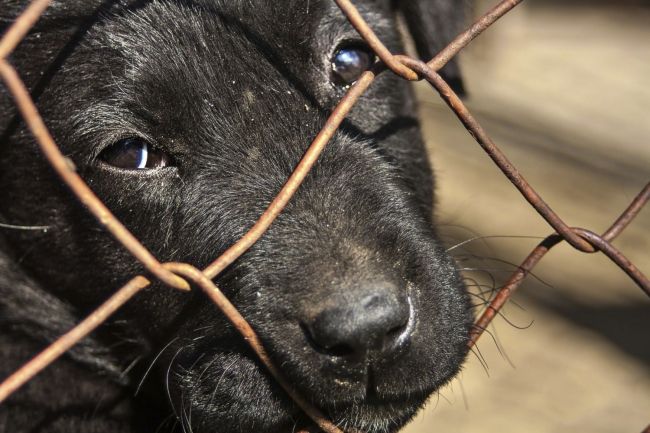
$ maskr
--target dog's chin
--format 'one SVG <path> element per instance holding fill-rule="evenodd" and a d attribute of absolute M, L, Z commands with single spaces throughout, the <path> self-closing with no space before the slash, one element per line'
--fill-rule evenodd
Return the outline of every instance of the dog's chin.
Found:
<path fill-rule="evenodd" d="M 347 405 L 339 405 L 326 410 L 331 420 L 345 431 L 349 431 L 369 433 L 381 433 L 396 432 L 409 421 L 426 402 L 428 395 L 411 395 L 389 401 L 384 401 L 374 398 L 369 398 Z"/>
<path fill-rule="evenodd" d="M 229 352 L 200 357 L 189 365 L 176 364 L 171 370 L 170 383 L 171 395 L 181 396 L 173 399 L 173 408 L 178 418 L 196 433 L 233 432 L 285 433 L 289 431 L 319 431 L 316 427 L 256 361 L 238 352 Z M 316 401 L 328 418 L 345 431 L 355 431 L 367 433 L 387 433 L 396 431 L 409 421 L 426 401 L 430 392 L 408 392 L 401 396 L 392 396 L 389 400 L 373 395 L 345 402 L 340 400 L 329 402 L 327 396 L 303 396 L 309 401 Z"/>

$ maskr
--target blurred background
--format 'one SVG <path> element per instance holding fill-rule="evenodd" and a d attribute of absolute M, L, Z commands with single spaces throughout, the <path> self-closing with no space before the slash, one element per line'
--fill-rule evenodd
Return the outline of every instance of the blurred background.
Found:
<path fill-rule="evenodd" d="M 610 1 L 528 0 L 518 7 L 463 51 L 461 61 L 469 94 L 466 103 L 490 135 L 543 197 L 568 224 L 604 232 L 650 179 L 650 1 Z M 584 255 L 563 244 L 550 252 L 524 284 L 470 357 L 460 377 L 440 392 L 405 431 L 409 433 L 610 432 L 640 433 L 650 422 L 650 299 L 602 254 Z M 552 231 L 521 197 L 427 84 L 417 83 L 422 118 L 438 180 L 438 217 L 449 246 L 480 236 L 494 236 L 465 244 L 453 250 L 469 277 L 477 280 L 485 291 L 500 286 L 539 241 Z M 650 274 L 650 207 L 613 243 L 646 274 Z M 475 2 L 475 16 L 496 4 L 496 0 Z"/>

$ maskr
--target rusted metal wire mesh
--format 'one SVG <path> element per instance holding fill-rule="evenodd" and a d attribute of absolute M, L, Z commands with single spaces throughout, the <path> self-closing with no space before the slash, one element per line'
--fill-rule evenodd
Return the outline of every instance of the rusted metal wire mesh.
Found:
<path fill-rule="evenodd" d="M 379 74 L 389 71 L 409 81 L 426 80 L 436 90 L 478 143 L 529 203 L 555 231 L 536 247 L 501 288 L 473 327 L 468 345 L 472 347 L 511 295 L 548 251 L 563 240 L 579 251 L 586 253 L 602 252 L 616 264 L 650 297 L 650 280 L 613 245 L 612 241 L 625 229 L 650 199 L 650 182 L 607 231 L 600 235 L 584 228 L 572 227 L 562 220 L 532 187 L 495 144 L 459 98 L 437 72 L 475 38 L 523 0 L 503 0 L 477 20 L 432 59 L 426 63 L 404 55 L 395 55 L 388 50 L 361 16 L 350 0 L 334 0 L 362 37 L 375 52 L 379 60 L 372 69 L 364 73 L 341 100 L 279 193 L 247 233 L 202 271 L 187 263 L 160 263 L 113 215 L 76 172 L 74 164 L 62 154 L 50 134 L 18 73 L 8 61 L 8 57 L 47 8 L 52 0 L 34 0 L 16 20 L 0 41 L 0 73 L 25 121 L 49 162 L 61 178 L 104 227 L 156 278 L 175 290 L 190 291 L 192 284 L 202 289 L 228 318 L 277 381 L 314 422 L 326 433 L 343 432 L 300 395 L 271 361 L 254 330 L 212 281 L 261 237 L 290 200 L 346 116 Z M 15 372 L 0 384 L 0 403 L 100 325 L 119 308 L 152 282 L 142 275 L 133 278 L 84 320 Z"/>

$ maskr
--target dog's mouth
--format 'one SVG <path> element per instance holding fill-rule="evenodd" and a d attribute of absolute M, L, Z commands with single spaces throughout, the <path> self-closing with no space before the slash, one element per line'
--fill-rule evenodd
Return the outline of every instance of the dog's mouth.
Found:
<path fill-rule="evenodd" d="M 193 432 L 208 432 L 224 421 L 221 417 L 229 407 L 239 405 L 252 407 L 250 419 L 236 419 L 233 423 L 251 426 L 250 431 L 279 432 L 316 432 L 321 431 L 313 420 L 309 419 L 250 354 L 236 350 L 226 353 L 204 353 L 200 360 L 185 359 L 190 365 L 177 364 L 171 368 L 172 372 L 170 379 L 174 384 L 170 398 L 175 411 L 192 413 Z M 407 394 L 387 396 L 378 394 L 375 387 L 376 374 L 370 367 L 367 379 L 352 384 L 357 391 L 351 399 L 348 394 L 333 399 L 323 395 L 303 395 L 309 401 L 313 401 L 327 419 L 345 431 L 364 433 L 384 433 L 396 431 L 408 421 L 426 401 L 430 391 L 412 390 Z M 175 395 L 185 396 L 176 400 Z"/>
<path fill-rule="evenodd" d="M 360 402 L 323 409 L 329 420 L 345 432 L 362 433 L 382 433 L 396 431 L 409 421 L 427 400 L 428 395 L 423 394 L 418 396 L 411 395 L 389 401 L 384 401 L 371 396 Z M 314 421 L 305 418 L 296 424 L 296 432 L 318 432 L 322 431 Z"/>

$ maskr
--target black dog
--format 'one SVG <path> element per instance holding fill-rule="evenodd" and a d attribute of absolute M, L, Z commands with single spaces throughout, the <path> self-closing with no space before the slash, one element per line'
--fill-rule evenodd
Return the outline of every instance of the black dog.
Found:
<path fill-rule="evenodd" d="M 123 222 L 162 261 L 182 261 L 203 268 L 247 230 L 278 191 L 345 90 L 375 58 L 331 0 L 78 0 L 55 2 L 10 59 L 28 85 L 54 137 L 88 183 Z M 471 313 L 462 283 L 432 227 L 432 180 L 408 84 L 388 72 L 381 76 L 352 112 L 283 214 L 257 244 L 215 281 L 257 330 L 273 359 L 294 386 L 341 427 L 368 432 L 395 432 L 413 416 L 431 393 L 455 375 L 464 359 Z M 311 426 L 308 420 L 265 371 L 214 305 L 197 290 L 185 295 L 157 283 L 131 301 L 107 323 L 0 406 L 0 431 L 110 433 L 171 431 L 284 433 Z M 0 378 L 4 378 L 143 269 L 102 230 L 62 184 L 42 158 L 5 89 L 0 94 L 0 221 L 6 225 L 0 229 Z M 451 38 L 462 13 L 455 0 L 359 0 L 354 3 L 393 52 L 403 52 L 395 16 L 401 10 L 423 57 L 429 57 Z M 0 21 L 5 29 L 26 5 L 25 0 L 1 0 Z M 8 224 L 48 226 L 47 230 L 8 229 Z M 459 83 L 453 65 L 446 77 Z"/>

